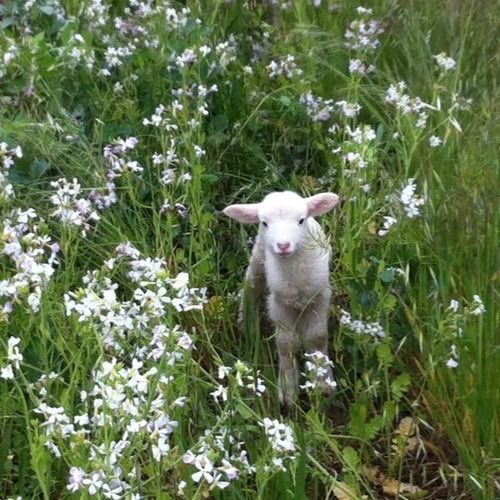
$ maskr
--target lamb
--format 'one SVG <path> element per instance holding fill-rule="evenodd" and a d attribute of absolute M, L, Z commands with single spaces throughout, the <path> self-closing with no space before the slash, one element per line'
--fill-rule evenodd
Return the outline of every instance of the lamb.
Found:
<path fill-rule="evenodd" d="M 339 196 L 333 193 L 323 193 L 304 198 L 291 191 L 269 193 L 261 203 L 230 205 L 223 210 L 224 214 L 242 223 L 259 223 L 259 229 L 245 277 L 245 288 L 248 298 L 243 293 L 240 314 L 245 310 L 245 300 L 252 300 L 255 304 L 268 288 L 267 306 L 269 315 L 276 330 L 275 338 L 279 359 L 279 392 L 281 402 L 289 407 L 295 400 L 298 392 L 299 376 L 297 355 L 301 347 L 308 353 L 319 351 L 327 355 L 328 335 L 328 321 L 331 299 L 331 291 L 329 283 L 329 271 L 330 249 L 327 239 L 321 227 L 313 217 L 329 212 L 339 201 Z M 334 380 L 331 369 L 324 379 Z M 332 384 L 324 384 L 326 390 Z"/>

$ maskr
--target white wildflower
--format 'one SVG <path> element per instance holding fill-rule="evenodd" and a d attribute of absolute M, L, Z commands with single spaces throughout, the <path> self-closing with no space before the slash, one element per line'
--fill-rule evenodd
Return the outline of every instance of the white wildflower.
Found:
<path fill-rule="evenodd" d="M 406 213 L 409 218 L 414 218 L 420 216 L 420 207 L 425 204 L 424 198 L 415 195 L 416 189 L 416 185 L 414 179 L 410 178 L 407 184 L 403 189 L 400 194 L 400 200 Z"/>
<path fill-rule="evenodd" d="M 443 141 L 440 137 L 433 135 L 429 138 L 429 143 L 430 147 L 434 148 L 437 147 L 441 145 Z"/>
<path fill-rule="evenodd" d="M 455 69 L 456 67 L 456 61 L 452 58 L 447 56 L 446 53 L 442 52 L 442 53 L 433 56 L 438 66 L 445 71 L 451 71 Z"/>

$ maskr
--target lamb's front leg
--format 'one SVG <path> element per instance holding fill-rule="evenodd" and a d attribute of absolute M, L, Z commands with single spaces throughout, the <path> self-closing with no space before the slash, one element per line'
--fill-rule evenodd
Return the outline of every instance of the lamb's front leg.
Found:
<path fill-rule="evenodd" d="M 238 325 L 242 331 L 249 318 L 255 317 L 257 309 L 266 287 L 266 283 L 264 261 L 264 251 L 259 236 L 258 236 L 253 248 L 249 264 L 246 271 L 244 286 L 242 292 L 238 320 Z"/>
<path fill-rule="evenodd" d="M 269 314 L 276 328 L 276 343 L 279 359 L 279 377 L 278 382 L 280 402 L 288 407 L 295 401 L 298 391 L 299 375 L 297 361 L 297 353 L 300 346 L 300 342 L 295 327 L 297 320 L 297 314 L 289 307 L 284 304 L 273 294 L 270 294 L 268 302 Z"/>
<path fill-rule="evenodd" d="M 321 292 L 301 315 L 300 320 L 300 328 L 303 333 L 303 344 L 305 352 L 310 354 L 318 351 L 328 357 L 328 323 L 330 308 L 331 291 L 328 289 Z M 334 376 L 331 366 L 325 366 L 326 373 L 323 378 L 319 381 L 319 385 L 325 393 L 329 393 L 333 392 L 334 386 Z"/>

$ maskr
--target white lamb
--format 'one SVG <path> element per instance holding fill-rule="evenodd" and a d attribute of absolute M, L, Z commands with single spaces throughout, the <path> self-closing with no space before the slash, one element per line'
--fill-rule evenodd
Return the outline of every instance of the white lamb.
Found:
<path fill-rule="evenodd" d="M 267 286 L 269 293 L 267 301 L 269 315 L 276 328 L 276 342 L 279 358 L 279 378 L 280 400 L 288 406 L 295 400 L 298 390 L 299 371 L 297 364 L 297 353 L 302 346 L 307 353 L 319 351 L 327 355 L 328 335 L 328 321 L 331 297 L 329 273 L 330 247 L 321 226 L 312 218 L 330 211 L 338 203 L 339 197 L 333 193 L 322 193 L 304 199 L 294 192 L 287 191 L 269 193 L 261 203 L 231 205 L 223 210 L 226 215 L 242 223 L 259 223 L 259 229 L 246 275 L 246 290 L 256 304 Z M 245 294 L 243 294 L 241 312 L 245 311 Z M 325 378 L 333 380 L 331 370 Z"/>

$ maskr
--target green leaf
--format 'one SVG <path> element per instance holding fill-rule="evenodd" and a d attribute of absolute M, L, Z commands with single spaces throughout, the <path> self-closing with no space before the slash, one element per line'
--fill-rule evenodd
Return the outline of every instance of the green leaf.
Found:
<path fill-rule="evenodd" d="M 0 27 L 3 28 L 3 29 L 15 24 L 15 19 L 12 17 L 6 17 L 0 21 Z"/>
<path fill-rule="evenodd" d="M 288 96 L 282 95 L 279 99 L 282 104 L 286 107 L 288 107 L 290 106 L 292 101 L 291 100 Z"/>
<path fill-rule="evenodd" d="M 30 175 L 33 181 L 34 180 L 38 179 L 41 177 L 46 173 L 50 166 L 47 160 L 34 160 L 30 167 Z"/>
<path fill-rule="evenodd" d="M 43 5 L 39 7 L 40 11 L 44 13 L 49 16 L 53 15 L 54 13 L 54 8 L 48 5 Z"/>
<path fill-rule="evenodd" d="M 384 410 L 383 414 L 385 422 L 388 423 L 392 422 L 392 421 L 396 415 L 397 406 L 395 401 L 391 400 L 384 402 Z"/>
<path fill-rule="evenodd" d="M 360 459 L 358 453 L 352 447 L 348 446 L 343 449 L 342 455 L 348 467 L 353 470 L 357 470 L 359 466 L 360 462 Z"/>
<path fill-rule="evenodd" d="M 394 279 L 394 271 L 392 270 L 385 270 L 385 271 L 381 273 L 380 278 L 382 282 L 387 283 L 391 283 Z"/>
<path fill-rule="evenodd" d="M 392 382 L 391 387 L 391 391 L 395 399 L 397 400 L 401 399 L 402 395 L 408 390 L 411 384 L 411 379 L 409 373 L 402 373 Z"/>
<path fill-rule="evenodd" d="M 366 420 L 367 414 L 367 410 L 366 405 L 360 403 L 356 403 L 351 406 L 350 415 L 350 420 L 348 424 L 349 431 L 356 437 L 364 438 L 364 431 Z"/>
<path fill-rule="evenodd" d="M 201 179 L 202 181 L 203 182 L 209 184 L 209 185 L 217 183 L 219 180 L 219 176 L 214 174 L 204 174 Z"/>
<path fill-rule="evenodd" d="M 246 405 L 239 401 L 238 401 L 235 408 L 238 413 L 245 419 L 247 420 L 251 420 L 255 419 L 253 414 Z"/>
<path fill-rule="evenodd" d="M 390 344 L 386 343 L 382 344 L 377 345 L 377 356 L 379 360 L 379 362 L 383 365 L 387 365 L 387 366 L 391 365 L 394 360 L 394 356 L 393 356 Z"/>

